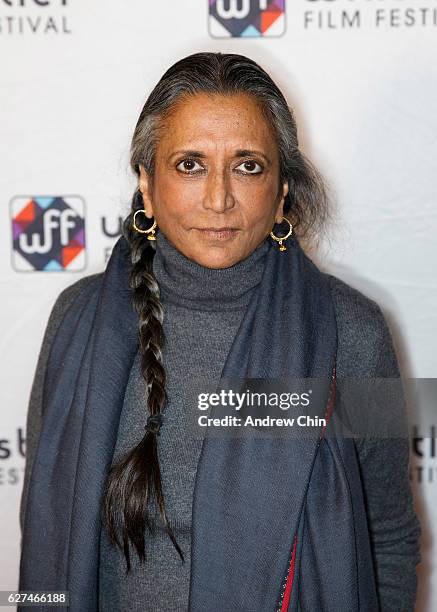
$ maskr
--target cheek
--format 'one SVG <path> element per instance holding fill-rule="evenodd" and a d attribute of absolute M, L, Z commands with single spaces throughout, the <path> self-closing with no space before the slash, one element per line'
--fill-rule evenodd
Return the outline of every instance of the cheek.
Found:
<path fill-rule="evenodd" d="M 158 204 L 164 202 L 170 202 L 175 205 L 182 206 L 188 202 L 193 201 L 198 197 L 201 192 L 201 187 L 200 182 L 193 181 L 189 181 L 185 179 L 181 179 L 176 175 L 162 174 L 156 182 L 157 186 L 154 196 Z"/>
<path fill-rule="evenodd" d="M 248 200 L 254 203 L 261 202 L 265 204 L 269 202 L 273 203 L 277 196 L 278 190 L 277 183 L 271 175 L 267 177 L 258 179 L 253 177 L 251 179 L 243 180 L 237 180 L 233 182 L 233 192 L 238 197 L 239 201 L 244 202 Z"/>
<path fill-rule="evenodd" d="M 237 199 L 240 209 L 245 217 L 251 220 L 251 224 L 264 225 L 268 225 L 274 217 L 278 205 L 276 192 L 271 185 L 267 186 L 265 184 L 248 189 L 242 190 Z"/>
<path fill-rule="evenodd" d="M 160 176 L 156 182 L 153 197 L 154 202 L 157 213 L 163 218 L 170 218 L 172 219 L 182 215 L 185 209 L 189 209 L 189 197 L 187 197 L 187 193 L 181 187 L 178 181 L 166 176 Z"/>

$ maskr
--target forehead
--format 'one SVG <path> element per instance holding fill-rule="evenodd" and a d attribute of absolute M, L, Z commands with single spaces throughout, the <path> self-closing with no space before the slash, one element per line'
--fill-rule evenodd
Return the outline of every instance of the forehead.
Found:
<path fill-rule="evenodd" d="M 178 103 L 161 125 L 159 147 L 162 151 L 174 148 L 185 148 L 208 149 L 219 147 L 240 148 L 261 148 L 272 153 L 277 147 L 274 131 L 264 116 L 258 103 L 253 97 L 244 94 L 222 95 L 211 95 L 199 93 Z"/>

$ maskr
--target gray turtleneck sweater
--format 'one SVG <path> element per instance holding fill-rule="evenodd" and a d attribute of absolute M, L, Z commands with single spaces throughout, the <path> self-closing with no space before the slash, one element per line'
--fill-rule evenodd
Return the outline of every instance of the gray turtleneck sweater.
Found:
<path fill-rule="evenodd" d="M 198 264 L 182 255 L 161 231 L 157 233 L 156 252 L 153 263 L 153 271 L 158 283 L 164 311 L 164 341 L 163 360 L 167 376 L 168 402 L 164 411 L 164 420 L 158 439 L 158 452 L 167 517 L 185 558 L 183 563 L 157 516 L 155 533 L 145 532 L 146 564 L 140 564 L 137 555 L 131 555 L 132 571 L 126 574 L 126 563 L 123 554 L 109 542 L 106 532 L 102 530 L 100 553 L 100 611 L 105 612 L 133 611 L 176 612 L 187 611 L 190 575 L 191 517 L 195 476 L 202 443 L 200 428 L 193 429 L 191 391 L 196 386 L 204 391 L 213 391 L 208 385 L 218 383 L 224 363 L 253 291 L 261 280 L 268 244 L 266 240 L 244 260 L 231 267 L 223 269 L 210 269 Z M 145 382 L 140 373 L 138 353 L 132 367 L 121 415 L 114 457 L 114 461 L 142 440 L 147 412 Z M 153 502 L 150 507 L 153 513 L 158 514 Z"/>
<path fill-rule="evenodd" d="M 164 412 L 166 418 L 157 441 L 167 515 L 186 560 L 184 565 L 169 538 L 159 527 L 153 536 L 146 532 L 146 565 L 139 565 L 135 554 L 131 555 L 133 572 L 126 576 L 124 556 L 109 543 L 103 528 L 100 549 L 100 610 L 104 612 L 157 611 L 186 611 L 189 594 L 191 509 L 195 477 L 202 442 L 198 427 L 194 432 L 189 418 L 190 402 L 186 400 L 192 381 L 217 382 L 230 347 L 253 291 L 261 279 L 267 243 L 263 244 L 245 260 L 230 268 L 219 270 L 207 269 L 186 258 L 172 246 L 162 233 L 158 232 L 154 271 L 159 284 L 164 311 L 164 330 L 166 341 L 163 352 L 169 400 Z M 381 612 L 413 612 L 417 583 L 415 568 L 420 559 L 420 525 L 414 512 L 408 476 L 409 451 L 405 440 L 357 440 L 357 450 L 368 519 Z M 338 330 L 337 374 L 339 378 L 397 377 L 399 372 L 389 329 L 378 305 L 358 291 L 335 277 L 330 277 Z M 26 464 L 19 522 L 23 526 L 28 487 L 42 420 L 41 411 L 45 369 L 53 340 L 69 304 L 95 275 L 90 275 L 75 282 L 61 293 L 52 310 L 44 336 L 30 396 L 26 426 Z M 113 461 L 141 440 L 147 415 L 145 385 L 140 373 L 138 354 L 131 371 L 120 421 Z"/>

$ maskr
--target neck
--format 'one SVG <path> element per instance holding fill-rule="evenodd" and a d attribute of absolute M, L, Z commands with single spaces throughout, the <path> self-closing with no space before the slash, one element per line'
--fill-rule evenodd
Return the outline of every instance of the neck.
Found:
<path fill-rule="evenodd" d="M 188 258 L 178 250 L 160 230 L 156 236 L 156 251 L 153 261 L 153 271 L 158 283 L 162 302 L 166 301 L 199 310 L 236 310 L 246 307 L 250 299 L 252 292 L 260 282 L 264 270 L 265 256 L 271 245 L 266 239 L 246 258 L 227 268 L 215 269 L 205 267 Z"/>

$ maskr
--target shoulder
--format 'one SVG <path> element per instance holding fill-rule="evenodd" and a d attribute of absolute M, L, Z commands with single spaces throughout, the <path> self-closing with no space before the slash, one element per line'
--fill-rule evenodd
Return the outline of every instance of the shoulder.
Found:
<path fill-rule="evenodd" d="M 82 291 L 93 285 L 97 285 L 101 280 L 103 276 L 103 273 L 95 273 L 82 277 L 62 290 L 57 297 L 51 311 L 50 319 L 52 323 L 60 322 L 60 321 L 68 308 Z"/>
<path fill-rule="evenodd" d="M 103 276 L 103 273 L 94 273 L 81 278 L 64 288 L 58 295 L 51 309 L 45 329 L 43 341 L 41 348 L 41 353 L 46 354 L 48 353 L 57 330 L 61 323 L 67 310 L 81 292 L 93 285 L 98 284 Z"/>
<path fill-rule="evenodd" d="M 69 305 L 84 289 L 93 284 L 95 285 L 99 283 L 103 276 L 103 272 L 87 275 L 77 280 L 62 290 L 58 296 L 55 302 L 59 307 Z"/>
<path fill-rule="evenodd" d="M 333 275 L 326 274 L 329 282 L 336 316 L 338 333 L 338 359 L 344 376 L 398 376 L 398 367 L 390 328 L 379 304 L 355 288 Z"/>
<path fill-rule="evenodd" d="M 36 373 L 33 385 L 33 394 L 36 386 L 42 385 L 43 375 L 51 349 L 53 343 L 57 332 L 69 307 L 74 301 L 87 287 L 91 288 L 94 283 L 99 283 L 103 273 L 95 273 L 81 278 L 68 286 L 60 292 L 51 308 L 45 328 L 42 342 L 40 348 Z"/>
<path fill-rule="evenodd" d="M 30 412 L 40 412 L 41 406 L 43 385 L 46 367 L 53 343 L 58 330 L 69 307 L 80 293 L 87 287 L 94 283 L 99 282 L 99 278 L 104 274 L 91 274 L 80 279 L 63 289 L 57 297 L 51 309 L 45 328 L 42 341 L 39 352 L 37 366 L 35 371 L 30 400 Z M 38 403 L 37 409 L 32 407 Z"/>
<path fill-rule="evenodd" d="M 337 317 L 342 325 L 352 327 L 357 331 L 361 328 L 367 332 L 378 333 L 385 324 L 384 316 L 380 307 L 374 300 L 368 297 L 358 290 L 337 277 L 327 274 L 331 292 Z"/>

